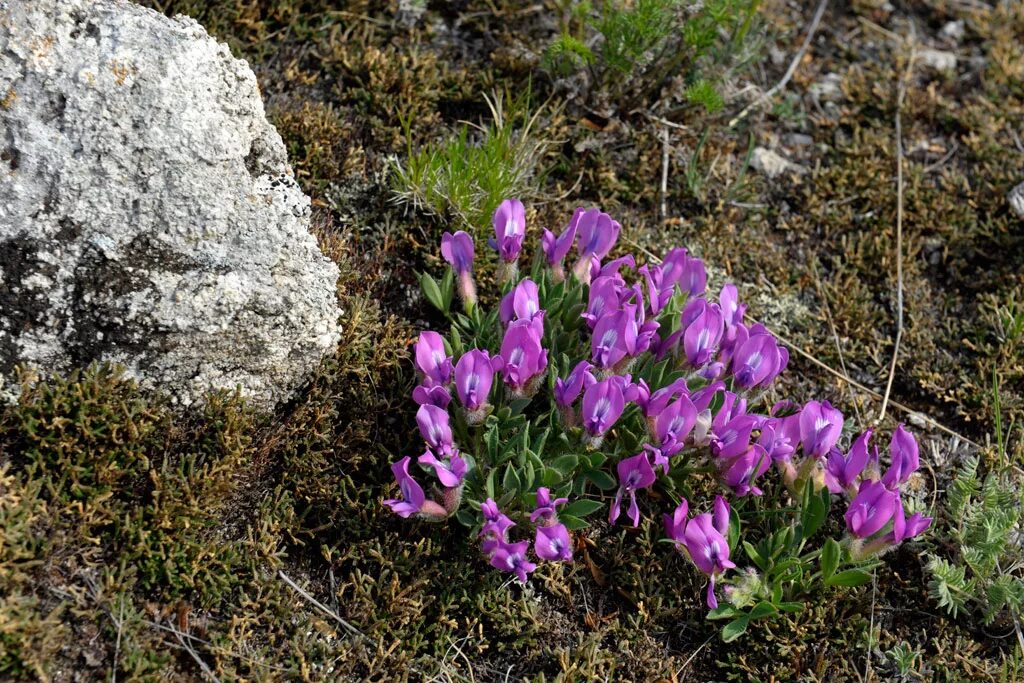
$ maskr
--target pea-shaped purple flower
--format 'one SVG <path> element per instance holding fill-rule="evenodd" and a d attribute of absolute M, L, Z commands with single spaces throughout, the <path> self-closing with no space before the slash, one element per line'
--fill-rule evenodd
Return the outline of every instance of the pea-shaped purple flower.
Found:
<path fill-rule="evenodd" d="M 703 513 L 695 516 L 692 520 L 688 518 L 688 503 L 684 498 L 672 515 L 664 515 L 664 524 L 667 536 L 675 542 L 677 550 L 686 554 L 700 571 L 709 577 L 709 582 L 706 597 L 708 608 L 715 609 L 718 605 L 715 593 L 716 578 L 736 565 L 729 558 L 730 553 L 727 537 L 730 513 L 728 504 L 722 496 L 716 496 L 712 513 Z"/>
<path fill-rule="evenodd" d="M 744 340 L 737 339 L 731 356 L 732 366 L 732 373 L 738 386 L 745 389 L 768 385 L 785 367 L 788 362 L 788 351 L 779 346 L 774 336 L 767 333 L 752 333 Z M 744 330 L 741 326 L 737 330 Z"/>
<path fill-rule="evenodd" d="M 915 438 L 900 423 L 893 434 L 890 444 L 891 465 L 881 479 L 882 483 L 894 490 L 904 483 L 908 481 L 910 477 L 919 467 L 919 448 Z"/>
<path fill-rule="evenodd" d="M 517 396 L 530 395 L 535 388 L 536 381 L 547 367 L 547 351 L 542 347 L 541 340 L 542 331 L 533 321 L 519 320 L 511 323 L 505 333 L 501 346 L 502 370 L 505 382 Z"/>
<path fill-rule="evenodd" d="M 584 359 L 578 363 L 564 380 L 560 378 L 556 379 L 553 393 L 556 404 L 560 408 L 569 408 L 573 405 L 585 386 L 589 386 L 597 381 L 591 372 L 593 365 Z"/>
<path fill-rule="evenodd" d="M 801 443 L 806 456 L 818 459 L 824 457 L 837 442 L 841 435 L 844 421 L 843 415 L 828 402 L 809 401 L 801 410 L 799 419 Z"/>
<path fill-rule="evenodd" d="M 409 473 L 408 469 L 411 458 L 407 456 L 392 464 L 391 468 L 402 495 L 402 499 L 389 499 L 382 502 L 402 518 L 407 518 L 415 514 L 430 519 L 440 519 L 447 516 L 447 511 L 436 502 L 427 500 L 422 488 Z"/>
<path fill-rule="evenodd" d="M 579 218 L 585 210 L 581 207 L 576 210 L 569 224 L 557 238 L 553 232 L 545 228 L 542 235 L 542 247 L 548 265 L 552 270 L 555 282 L 563 281 L 565 276 L 563 265 L 563 261 L 574 244 L 578 229 Z"/>
<path fill-rule="evenodd" d="M 630 497 L 630 503 L 628 514 L 636 528 L 639 524 L 639 511 L 636 496 L 636 490 L 650 487 L 656 480 L 656 474 L 649 460 L 647 453 L 642 451 L 634 456 L 621 460 L 616 467 L 620 485 L 610 509 L 609 518 L 609 523 L 614 524 L 620 513 L 623 496 L 628 493 Z"/>
<path fill-rule="evenodd" d="M 522 203 L 517 199 L 506 199 L 497 208 L 493 217 L 493 223 L 495 238 L 492 243 L 502 260 L 507 263 L 515 262 L 520 254 L 525 236 L 526 225 L 525 220 L 525 209 Z"/>
<path fill-rule="evenodd" d="M 471 424 L 479 424 L 482 420 L 488 406 L 488 399 L 493 383 L 494 372 L 502 366 L 502 361 L 500 357 L 491 358 L 486 351 L 474 349 L 463 354 L 455 367 L 455 383 L 456 391 L 460 401 L 467 412 L 467 421 Z"/>
<path fill-rule="evenodd" d="M 522 584 L 528 580 L 528 575 L 536 569 L 536 564 L 530 562 L 527 556 L 528 542 L 524 541 L 510 543 L 499 540 L 491 555 L 490 560 L 491 565 L 500 570 L 506 572 L 513 573 Z"/>
<path fill-rule="evenodd" d="M 452 268 L 459 283 L 459 291 L 465 303 L 476 303 L 476 290 L 473 278 L 474 245 L 471 236 L 464 231 L 458 231 L 453 234 L 446 232 L 442 235 L 441 248 L 441 254 Z"/>
<path fill-rule="evenodd" d="M 444 386 L 450 382 L 453 370 L 451 357 L 447 355 L 441 335 L 432 331 L 422 331 L 414 349 L 415 362 L 424 379 L 426 384 Z"/>
<path fill-rule="evenodd" d="M 705 299 L 694 299 L 693 302 L 698 310 L 692 321 L 687 326 L 683 335 L 683 347 L 687 361 L 691 367 L 700 368 L 708 364 L 713 358 L 724 331 L 723 315 L 719 306 L 715 304 L 709 304 Z"/>
<path fill-rule="evenodd" d="M 705 292 L 707 276 L 704 264 L 700 259 L 690 256 L 685 248 L 678 248 L 670 250 L 662 262 L 662 272 L 664 286 L 677 286 L 681 292 L 685 293 L 689 296 L 697 296 Z"/>
<path fill-rule="evenodd" d="M 426 404 L 421 406 L 417 412 L 416 419 L 421 435 L 429 447 L 434 451 L 443 455 L 449 455 L 454 451 L 449 416 L 445 410 L 433 405 Z"/>
<path fill-rule="evenodd" d="M 448 458 L 440 460 L 429 450 L 428 450 L 418 458 L 418 462 L 422 465 L 433 467 L 438 478 L 442 485 L 447 488 L 454 488 L 460 486 L 467 471 L 467 464 L 458 454 L 453 452 Z"/>
<path fill-rule="evenodd" d="M 548 561 L 572 561 L 572 549 L 571 538 L 565 525 L 560 523 L 549 526 L 537 526 L 534 544 L 534 551 L 540 559 Z"/>
<path fill-rule="evenodd" d="M 851 502 L 845 515 L 845 519 L 848 531 L 856 538 L 863 539 L 870 537 L 883 529 L 894 518 L 898 506 L 902 510 L 898 493 L 890 490 L 881 482 L 866 480 L 861 482 L 857 495 Z"/>
<path fill-rule="evenodd" d="M 688 396 L 684 394 L 665 406 L 654 418 L 655 428 L 655 434 L 659 445 L 674 442 L 682 445 L 696 423 L 697 415 L 697 410 Z"/>
<path fill-rule="evenodd" d="M 849 492 L 856 493 L 855 484 L 864 471 L 872 457 L 872 452 L 869 452 L 869 444 L 873 431 L 869 428 L 855 440 L 848 453 L 844 454 L 836 448 L 832 448 L 829 453 L 825 468 L 824 481 L 830 492 L 834 493 Z M 878 455 L 877 446 L 873 450 L 873 459 L 877 462 Z"/>
<path fill-rule="evenodd" d="M 762 476 L 769 468 L 771 464 L 771 459 L 763 447 L 757 444 L 749 445 L 738 455 L 726 458 L 720 457 L 718 461 L 723 483 L 732 490 L 735 495 L 741 497 L 751 494 L 758 496 L 762 495 L 762 491 L 756 484 L 756 480 Z"/>
<path fill-rule="evenodd" d="M 602 260 L 610 251 L 616 242 L 622 226 L 607 214 L 595 208 L 584 211 L 579 217 L 577 225 L 577 248 L 579 259 L 574 269 L 576 275 L 581 281 L 590 282 L 590 271 L 593 260 Z"/>
<path fill-rule="evenodd" d="M 624 385 L 624 378 L 617 376 L 612 376 L 593 384 L 585 389 L 583 397 L 581 416 L 584 429 L 591 437 L 600 438 L 616 423 L 625 408 Z"/>

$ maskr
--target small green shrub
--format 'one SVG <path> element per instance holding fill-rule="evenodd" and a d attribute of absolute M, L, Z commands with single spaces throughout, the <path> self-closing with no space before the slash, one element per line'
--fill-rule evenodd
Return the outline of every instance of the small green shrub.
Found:
<path fill-rule="evenodd" d="M 1024 496 L 1020 480 L 1008 472 L 990 472 L 982 478 L 978 472 L 979 460 L 971 456 L 962 465 L 949 489 L 946 508 L 951 539 L 955 545 L 953 560 L 948 560 L 933 553 L 929 558 L 928 569 L 932 576 L 929 586 L 933 598 L 953 616 L 979 613 L 984 624 L 989 625 L 1001 617 L 1019 619 L 1024 601 L 1024 561 L 1018 528 Z"/>
<path fill-rule="evenodd" d="M 682 75 L 685 83 L 679 97 L 713 112 L 724 104 L 716 86 L 732 70 L 750 60 L 754 41 L 748 40 L 760 0 L 710 0 L 698 3 L 691 0 L 605 0 L 596 4 L 586 1 L 564 3 L 563 13 L 566 18 L 561 31 L 546 50 L 542 65 L 555 76 L 568 76 L 586 67 L 593 85 L 588 91 L 599 93 L 622 110 L 628 111 L 658 96 L 664 87 Z"/>
<path fill-rule="evenodd" d="M 392 182 L 395 200 L 439 217 L 453 219 L 458 227 L 480 234 L 488 225 L 491 214 L 505 196 L 536 197 L 541 163 L 550 144 L 537 131 L 541 109 L 530 114 L 530 97 L 528 93 L 509 100 L 500 94 L 486 100 L 492 115 L 492 122 L 483 126 L 464 124 L 457 133 L 436 145 L 428 145 L 418 150 L 413 149 L 409 120 L 404 122 L 408 147 L 407 161 L 395 165 Z"/>

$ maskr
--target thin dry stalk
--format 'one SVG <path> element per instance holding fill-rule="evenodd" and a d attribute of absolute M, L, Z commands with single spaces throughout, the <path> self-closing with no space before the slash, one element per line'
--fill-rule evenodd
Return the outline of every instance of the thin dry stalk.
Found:
<path fill-rule="evenodd" d="M 115 623 L 117 627 L 117 634 L 111 672 L 111 683 L 116 683 L 120 649 L 121 645 L 124 622 L 124 596 L 122 595 L 119 602 L 119 616 Z"/>
<path fill-rule="evenodd" d="M 902 133 L 901 111 L 906 95 L 907 84 L 911 78 L 915 56 L 914 42 L 912 37 L 909 41 L 909 53 L 907 66 L 898 84 L 895 120 L 897 183 L 897 218 L 896 225 L 897 305 L 896 320 L 897 328 L 886 387 L 879 412 L 874 422 L 878 424 L 884 419 L 895 375 L 898 356 L 904 328 L 903 301 L 903 249 L 904 181 L 903 167 L 904 157 Z"/>
<path fill-rule="evenodd" d="M 791 79 L 807 51 L 812 40 L 817 30 L 825 10 L 828 4 L 828 0 L 821 0 L 813 17 L 802 45 L 795 55 L 783 77 L 778 83 L 745 108 L 729 122 L 728 127 L 733 128 L 748 116 L 752 111 L 772 98 L 785 87 Z"/>
<path fill-rule="evenodd" d="M 342 627 L 352 635 L 368 640 L 370 639 L 355 627 L 317 600 L 311 595 L 297 584 L 280 569 L 278 575 L 285 583 L 311 604 L 316 607 L 326 615 L 338 622 Z"/>
<path fill-rule="evenodd" d="M 168 630 L 173 634 L 179 642 L 182 649 L 191 656 L 206 676 L 215 683 L 219 683 L 219 679 L 205 661 L 200 656 L 186 639 L 183 633 L 168 622 Z"/>
<path fill-rule="evenodd" d="M 817 261 L 812 259 L 811 263 L 814 276 L 816 289 L 825 309 L 827 319 L 840 362 L 840 366 L 844 375 L 849 376 L 849 373 L 845 364 L 844 355 L 831 312 L 829 302 L 823 290 L 817 268 Z M 846 387 L 848 392 L 859 422 L 863 421 L 859 406 L 854 395 L 850 384 L 846 382 Z"/>
<path fill-rule="evenodd" d="M 662 129 L 662 141 L 663 145 L 662 152 L 662 169 L 660 189 L 660 214 L 663 221 L 667 219 L 667 188 L 669 165 L 669 153 L 670 149 L 669 142 L 669 129 L 666 127 Z"/>

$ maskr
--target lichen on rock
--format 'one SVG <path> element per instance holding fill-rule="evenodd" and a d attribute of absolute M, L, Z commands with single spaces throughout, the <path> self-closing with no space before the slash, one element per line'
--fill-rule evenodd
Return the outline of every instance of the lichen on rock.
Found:
<path fill-rule="evenodd" d="M 293 179 L 281 138 L 266 118 L 255 77 L 245 61 L 237 59 L 192 19 L 166 17 L 123 0 L 0 0 L 0 393 L 12 396 L 14 370 L 19 364 L 45 372 L 65 372 L 98 360 L 120 363 L 145 386 L 165 388 L 180 404 L 191 404 L 211 388 L 238 388 L 257 404 L 269 407 L 287 397 L 339 340 L 339 309 L 335 294 L 338 268 L 321 253 L 309 230 L 310 202 Z"/>

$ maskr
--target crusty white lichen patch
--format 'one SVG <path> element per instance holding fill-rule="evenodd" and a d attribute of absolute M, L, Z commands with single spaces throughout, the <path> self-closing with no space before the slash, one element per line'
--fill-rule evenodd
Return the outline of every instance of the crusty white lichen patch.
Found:
<path fill-rule="evenodd" d="M 340 310 L 335 297 L 338 268 L 322 255 L 309 229 L 310 203 L 292 177 L 281 138 L 267 120 L 251 68 L 187 17 L 171 19 L 123 0 L 0 0 L 0 163 L 0 392 L 11 397 L 14 368 L 20 363 L 44 372 L 64 372 L 95 360 L 120 362 L 145 385 L 166 389 L 182 404 L 191 404 L 211 388 L 240 388 L 257 403 L 268 407 L 285 398 L 338 343 Z"/>

